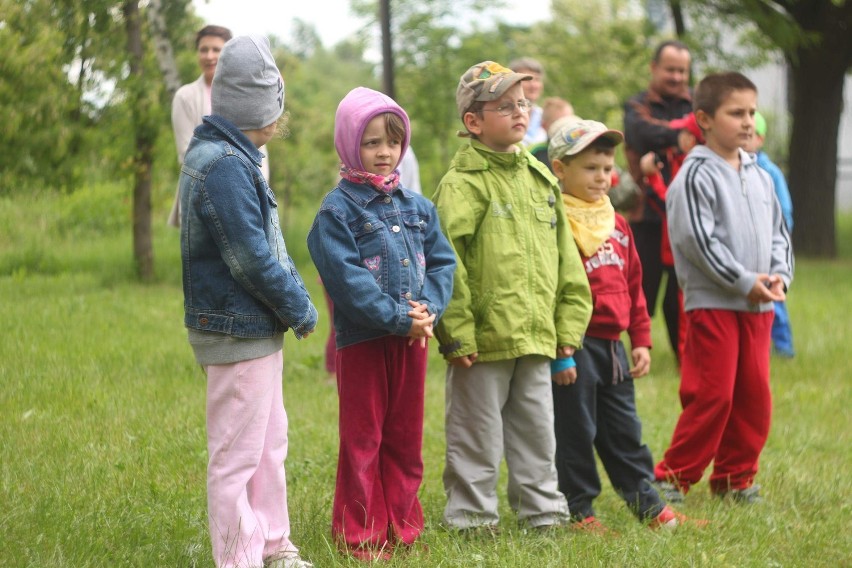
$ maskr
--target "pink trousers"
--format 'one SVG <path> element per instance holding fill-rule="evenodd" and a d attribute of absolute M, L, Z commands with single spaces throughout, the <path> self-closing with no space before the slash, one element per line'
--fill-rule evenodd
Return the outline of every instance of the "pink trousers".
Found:
<path fill-rule="evenodd" d="M 279 552 L 297 550 L 289 540 L 290 528 L 287 501 L 284 462 L 288 450 L 287 418 L 283 403 L 282 385 L 283 353 L 279 351 L 266 357 L 224 365 L 207 365 L 207 435 L 209 459 L 207 480 L 209 525 L 214 560 L 218 568 L 248 568 L 261 567 L 265 559 Z"/>
<path fill-rule="evenodd" d="M 339 546 L 348 549 L 380 549 L 397 544 L 411 545 L 423 530 L 423 513 L 417 494 L 423 478 L 422 446 L 425 374 L 428 350 L 417 341 L 409 346 L 407 337 L 388 336 L 341 348 L 337 353 L 340 447 L 332 519 L 332 533 Z"/>

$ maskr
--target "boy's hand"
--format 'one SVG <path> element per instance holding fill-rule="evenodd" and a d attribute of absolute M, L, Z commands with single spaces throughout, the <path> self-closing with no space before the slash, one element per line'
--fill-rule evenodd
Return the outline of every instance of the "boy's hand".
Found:
<path fill-rule="evenodd" d="M 476 361 L 478 357 L 478 353 L 475 352 L 469 355 L 462 356 L 449 359 L 449 364 L 457 367 L 464 368 L 470 368 Z"/>
<path fill-rule="evenodd" d="M 559 358 L 565 358 L 572 357 L 576 350 L 573 346 L 564 345 L 566 346 L 561 346 L 557 348 L 557 352 L 556 357 Z"/>
<path fill-rule="evenodd" d="M 552 381 L 556 384 L 561 386 L 565 386 L 574 384 L 577 379 L 577 371 L 576 367 L 571 367 L 551 375 Z"/>
<path fill-rule="evenodd" d="M 783 290 L 783 282 L 779 275 L 770 275 L 762 273 L 758 273 L 755 283 L 747 296 L 748 301 L 755 304 L 767 302 L 784 301 L 786 296 Z"/>
<path fill-rule="evenodd" d="M 634 379 L 647 375 L 650 370 L 651 359 L 650 350 L 646 347 L 637 347 L 632 349 L 631 355 L 632 357 L 633 366 L 629 371 L 631 375 Z"/>
<path fill-rule="evenodd" d="M 784 290 L 784 286 L 783 279 L 778 275 L 771 275 L 769 278 L 769 288 L 771 292 L 777 296 L 782 298 L 774 301 L 782 301 L 786 300 L 786 293 Z"/>

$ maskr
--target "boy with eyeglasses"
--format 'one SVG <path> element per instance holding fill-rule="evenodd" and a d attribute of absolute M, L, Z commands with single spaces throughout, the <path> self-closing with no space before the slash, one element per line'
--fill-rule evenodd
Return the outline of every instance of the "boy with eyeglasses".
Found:
<path fill-rule="evenodd" d="M 449 363 L 446 378 L 446 464 L 443 478 L 447 501 L 443 519 L 449 528 L 493 533 L 499 523 L 497 489 L 501 458 L 505 455 L 508 472 L 508 499 L 520 522 L 539 529 L 569 523 L 568 503 L 557 487 L 550 360 L 568 357 L 579 347 L 591 313 L 590 290 L 567 220 L 556 182 L 545 166 L 519 146 L 526 130 L 530 105 L 520 84 L 532 76 L 517 73 L 489 60 L 470 67 L 461 78 L 456 93 L 457 110 L 466 130 L 458 134 L 472 139 L 458 150 L 433 197 L 443 229 L 458 258 L 452 298 L 435 331 L 442 353 Z M 568 385 L 576 375 L 572 368 L 554 375 L 553 381 Z"/>

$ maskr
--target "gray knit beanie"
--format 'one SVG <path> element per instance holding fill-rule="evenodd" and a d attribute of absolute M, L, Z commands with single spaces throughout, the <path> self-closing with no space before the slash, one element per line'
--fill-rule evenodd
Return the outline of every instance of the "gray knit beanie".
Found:
<path fill-rule="evenodd" d="M 263 128 L 277 121 L 284 109 L 284 84 L 279 71 L 271 53 L 268 40 L 265 36 L 252 35 L 234 37 L 225 44 L 220 55 L 212 84 L 212 113 L 224 117 L 241 130 L 251 130 Z"/>

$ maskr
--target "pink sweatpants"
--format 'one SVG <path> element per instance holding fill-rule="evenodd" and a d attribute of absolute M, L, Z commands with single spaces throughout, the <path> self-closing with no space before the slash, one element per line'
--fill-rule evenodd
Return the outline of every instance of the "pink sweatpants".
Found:
<path fill-rule="evenodd" d="M 207 433 L 209 460 L 207 481 L 209 525 L 214 560 L 218 568 L 261 567 L 265 559 L 276 553 L 296 549 L 289 540 L 290 528 L 287 501 L 284 462 L 288 450 L 287 418 L 283 403 L 282 385 L 283 353 L 279 351 L 266 357 L 231 364 L 207 366 Z"/>

